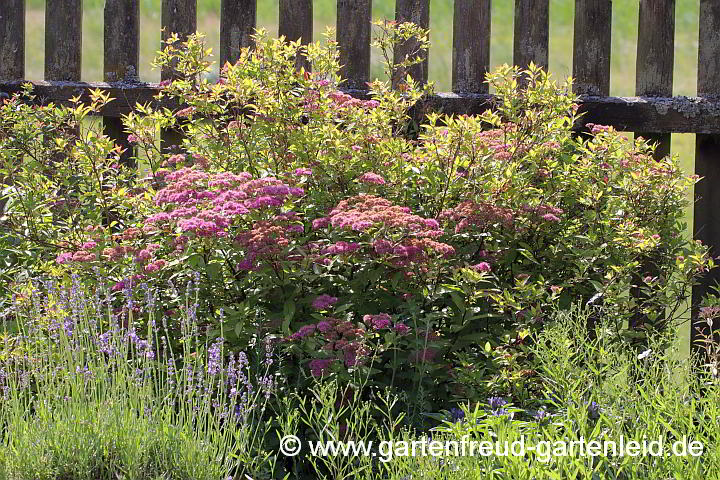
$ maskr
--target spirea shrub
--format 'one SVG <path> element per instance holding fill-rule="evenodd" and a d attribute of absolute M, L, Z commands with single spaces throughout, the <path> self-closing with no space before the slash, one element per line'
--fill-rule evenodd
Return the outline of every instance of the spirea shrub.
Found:
<path fill-rule="evenodd" d="M 221 308 L 225 319 L 224 338 L 238 350 L 269 337 L 294 360 L 286 363 L 288 382 L 304 385 L 311 377 L 334 376 L 347 383 L 359 378 L 410 393 L 419 408 L 430 409 L 450 399 L 511 392 L 517 383 L 531 384 L 534 371 L 523 367 L 529 332 L 541 328 L 551 309 L 564 309 L 576 301 L 590 302 L 615 321 L 615 339 L 643 346 L 648 338 L 682 316 L 687 290 L 697 276 L 712 266 L 702 245 L 686 241 L 682 219 L 688 191 L 697 178 L 682 175 L 675 158 L 653 159 L 653 148 L 641 140 L 632 141 L 609 127 L 589 125 L 587 135 L 575 134 L 578 106 L 569 81 L 559 84 L 534 65 L 526 71 L 504 66 L 487 76 L 496 96 L 491 109 L 476 117 L 424 112 L 422 101 L 432 90 L 407 78 L 392 90 L 390 81 L 373 81 L 365 98 L 343 93 L 335 41 L 304 46 L 259 35 L 253 50 L 244 50 L 236 63 L 223 65 L 217 82 L 207 78 L 211 66 L 199 35 L 182 44 L 174 37 L 157 59 L 157 66 L 175 65 L 179 78 L 162 83 L 161 97 L 180 107 L 174 109 L 140 106 L 123 120 L 143 174 L 120 165 L 113 144 L 81 121 L 109 100 L 97 94 L 92 106 L 33 108 L 17 96 L 4 103 L 0 117 L 0 153 L 8 179 L 5 242 L 17 261 L 59 276 L 98 269 L 121 288 L 130 277 L 163 287 L 183 284 L 191 269 L 200 272 L 201 317 L 208 328 L 218 329 Z M 418 28 L 384 23 L 377 45 L 386 52 L 412 35 L 424 35 Z M 171 127 L 183 133 L 182 145 L 158 147 L 158 132 Z M 181 306 L 162 293 L 155 304 L 171 316 Z M 78 165 L 45 170 L 41 167 L 57 155 Z M 418 59 L 412 57 L 386 70 L 390 79 Z M 307 58 L 312 71 L 296 70 L 297 56 Z"/>

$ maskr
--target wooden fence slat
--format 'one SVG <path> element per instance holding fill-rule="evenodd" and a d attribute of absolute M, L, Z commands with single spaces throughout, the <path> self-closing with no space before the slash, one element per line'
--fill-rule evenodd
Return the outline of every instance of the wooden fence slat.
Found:
<path fill-rule="evenodd" d="M 82 0 L 46 0 L 45 17 L 45 49 L 44 76 L 46 80 L 61 81 L 79 81 L 81 77 L 82 45 Z M 50 157 L 50 162 L 57 164 L 65 162 L 66 157 L 64 153 L 56 152 Z"/>
<path fill-rule="evenodd" d="M 46 80 L 76 81 L 81 79 L 82 40 L 82 0 L 46 0 L 45 19 L 45 54 L 44 75 Z"/>
<path fill-rule="evenodd" d="M 25 0 L 6 0 L 6 7 L 0 10 L 0 79 L 9 80 L 19 80 L 24 78 L 25 74 Z M 0 215 L 4 212 L 6 201 L 0 197 Z M 0 186 L 4 186 L 9 181 L 7 177 L 0 177 Z M 0 105 L 4 99 L 0 95 Z"/>
<path fill-rule="evenodd" d="M 181 41 L 186 40 L 188 36 L 196 32 L 197 24 L 197 0 L 162 0 L 161 23 L 163 29 L 161 38 L 164 42 L 168 40 L 172 34 L 178 34 Z M 177 74 L 170 67 L 161 69 L 161 80 L 172 80 Z"/>
<path fill-rule="evenodd" d="M 574 79 L 573 90 L 575 94 L 600 95 L 609 96 L 610 87 L 611 26 L 612 12 L 612 0 L 576 0 L 575 7 L 573 52 L 573 75 Z"/>
<path fill-rule="evenodd" d="M 661 96 L 668 97 L 672 96 L 674 59 L 675 6 L 675 0 L 640 0 L 639 10 L 638 36 L 636 70 L 636 96 Z M 636 133 L 637 135 L 658 144 L 655 157 L 659 159 L 670 154 L 670 134 Z"/>
<path fill-rule="evenodd" d="M 452 65 L 452 88 L 453 92 L 488 93 L 490 87 L 485 82 L 485 74 L 489 71 L 490 63 L 491 13 L 491 0 L 455 0 L 454 9 Z"/>
<path fill-rule="evenodd" d="M 196 32 L 197 24 L 197 0 L 162 0 L 161 24 L 163 29 L 162 34 L 162 41 L 167 41 L 173 33 L 178 34 L 181 41 L 186 40 L 188 36 Z M 165 129 L 161 134 L 161 143 L 164 151 L 168 151 L 172 150 L 173 146 L 178 146 L 182 144 L 182 135 L 178 129 Z M 161 74 L 161 80 L 171 80 L 178 75 L 171 66 L 162 69 Z"/>
<path fill-rule="evenodd" d="M 396 0 L 396 5 L 395 20 L 400 23 L 407 22 L 412 22 L 425 29 L 429 28 L 429 22 L 430 0 Z M 426 54 L 422 62 L 412 66 L 405 72 L 401 72 L 393 80 L 393 84 L 396 85 L 409 73 L 415 81 L 426 83 L 428 79 L 428 55 Z M 395 49 L 393 62 L 398 63 L 406 58 L 406 56 L 417 48 L 417 43 L 411 40 L 399 46 Z"/>
<path fill-rule="evenodd" d="M 109 82 L 117 82 L 122 81 L 137 82 L 139 74 L 139 0 L 106 0 L 104 11 L 104 81 Z M 124 163 L 129 165 L 133 154 L 133 148 L 125 133 L 121 119 L 110 117 L 104 117 L 104 134 L 114 140 L 115 144 L 126 150 L 120 157 Z"/>
<path fill-rule="evenodd" d="M 720 179 L 720 132 L 714 135 L 696 135 L 696 148 L 695 173 L 704 178 L 695 185 L 695 195 L 693 237 L 701 241 L 710 247 L 710 254 L 714 257 L 720 256 L 720 190 L 718 186 Z M 720 93 L 720 29 L 720 4 L 715 0 L 700 0 L 700 9 L 698 76 L 697 95 L 717 98 Z M 703 297 L 720 278 L 720 272 L 717 268 L 705 275 L 700 284 L 694 287 L 692 292 L 693 320 L 691 327 L 691 352 L 700 353 L 702 349 L 696 342 L 703 336 L 711 333 L 710 326 L 702 323 L 695 325 L 698 311 L 697 306 Z M 720 327 L 720 323 L 716 319 L 711 332 L 717 332 Z"/>
<path fill-rule="evenodd" d="M 257 0 L 222 0 L 221 8 L 220 27 L 220 67 L 222 68 L 227 62 L 234 63 L 238 60 L 241 49 L 252 45 L 252 36 L 256 27 L 256 22 Z"/>
<path fill-rule="evenodd" d="M 372 6 L 372 0 L 337 0 L 337 40 L 340 51 L 339 61 L 342 66 L 341 75 L 346 81 L 342 86 L 352 89 L 367 89 L 370 73 L 371 12 Z"/>
<path fill-rule="evenodd" d="M 674 56 L 675 0 L 640 0 L 639 11 L 636 75 L 636 96 L 672 96 Z M 636 137 L 642 137 L 657 145 L 654 156 L 660 159 L 670 154 L 671 133 L 658 133 L 636 132 Z M 639 287 L 644 276 L 655 276 L 659 274 L 655 263 L 651 258 L 643 260 L 641 272 L 632 279 L 631 295 L 641 301 L 644 296 Z M 647 319 L 639 312 L 635 312 L 630 321 L 630 328 L 639 328 Z M 658 312 L 662 318 L 665 312 Z"/>
<path fill-rule="evenodd" d="M 536 65 L 547 69 L 548 65 L 549 32 L 549 0 L 515 0 L 513 64 L 525 69 L 532 62 Z"/>
<path fill-rule="evenodd" d="M 313 7 L 312 0 L 279 0 L 279 35 L 285 37 L 287 41 L 295 41 L 300 40 L 303 45 L 312 42 L 313 36 Z M 310 67 L 309 63 L 301 58 L 297 58 L 297 68 L 303 67 L 309 71 Z"/>
<path fill-rule="evenodd" d="M 0 79 L 9 80 L 23 79 L 25 75 L 25 0 L 4 0 L 4 6 L 0 11 Z"/>

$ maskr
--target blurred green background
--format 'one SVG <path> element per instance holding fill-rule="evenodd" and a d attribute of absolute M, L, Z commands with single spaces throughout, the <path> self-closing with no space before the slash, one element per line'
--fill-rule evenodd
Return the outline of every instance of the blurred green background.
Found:
<path fill-rule="evenodd" d="M 612 33 L 611 96 L 630 96 L 634 95 L 637 29 L 639 1 L 621 0 L 613 3 Z M 674 94 L 692 96 L 696 94 L 699 0 L 676 0 L 676 28 Z M 436 85 L 436 91 L 450 91 L 451 67 L 453 4 L 452 0 L 431 0 L 430 13 L 430 30 L 429 77 Z M 556 78 L 563 79 L 572 73 L 572 56 L 574 0 L 551 0 L 550 13 L 550 41 L 549 66 Z M 84 0 L 82 81 L 102 81 L 103 21 L 103 0 Z M 160 12 L 161 0 L 141 0 L 141 54 L 140 75 L 142 80 L 159 82 L 159 72 L 151 68 L 150 63 L 160 46 Z M 44 56 L 44 0 L 27 0 L 27 19 L 26 78 L 33 80 L 42 79 Z M 492 5 L 491 68 L 512 61 L 513 0 L 493 0 Z M 207 35 L 207 42 L 215 53 L 219 52 L 219 22 L 220 0 L 198 0 L 198 30 Z M 335 27 L 336 0 L 314 0 L 314 36 L 318 41 L 326 27 Z M 682 166 L 688 173 L 694 169 L 694 134 L 674 134 L 672 151 L 680 156 Z M 258 0 L 257 24 L 273 35 L 277 35 L 278 0 Z M 375 19 L 394 18 L 395 0 L 373 0 L 373 15 Z M 382 74 L 377 53 L 373 52 L 372 77 Z M 692 221 L 692 212 L 689 208 L 686 217 L 689 226 Z"/>

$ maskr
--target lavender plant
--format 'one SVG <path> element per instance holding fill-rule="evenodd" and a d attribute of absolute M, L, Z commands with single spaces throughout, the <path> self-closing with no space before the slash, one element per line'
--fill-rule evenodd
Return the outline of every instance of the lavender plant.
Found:
<path fill-rule="evenodd" d="M 137 329 L 132 315 L 137 307 L 152 310 L 156 293 L 148 285 L 129 282 L 119 294 L 97 282 L 97 289 L 87 288 L 76 275 L 66 287 L 50 281 L 29 283 L 23 293 L 14 298 L 13 317 L 4 319 L 4 343 L 0 358 L 0 392 L 3 398 L 0 413 L 2 461 L 0 468 L 11 479 L 115 479 L 120 471 L 127 479 L 171 478 L 216 479 L 244 475 L 261 475 L 272 470 L 276 458 L 263 448 L 269 428 L 267 407 L 277 390 L 273 349 L 268 345 L 256 345 L 252 357 L 260 357 L 256 366 L 245 352 L 227 352 L 222 336 L 213 339 L 198 329 L 196 289 L 189 283 L 181 323 L 181 351 L 174 351 L 168 336 L 167 318 L 156 320 L 152 312 L 142 330 Z M 112 311 L 113 295 L 123 296 L 124 307 L 117 314 Z M 137 306 L 133 296 L 140 293 L 146 300 Z"/>

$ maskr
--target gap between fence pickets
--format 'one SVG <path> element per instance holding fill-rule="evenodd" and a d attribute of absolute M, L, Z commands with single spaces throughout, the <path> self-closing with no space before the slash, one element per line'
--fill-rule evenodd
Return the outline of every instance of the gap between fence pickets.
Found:
<path fill-rule="evenodd" d="M 581 95 L 579 101 L 581 116 L 575 127 L 582 128 L 589 123 L 614 126 L 617 130 L 665 133 L 687 133 L 720 134 L 720 96 L 690 97 L 681 96 L 671 97 L 609 97 Z M 79 96 L 84 101 L 88 101 L 91 90 L 100 89 L 115 99 L 103 108 L 99 115 L 110 117 L 117 117 L 130 112 L 137 103 L 151 105 L 155 107 L 181 108 L 177 103 L 168 98 L 160 100 L 154 98 L 160 90 L 159 84 L 139 82 L 86 82 L 32 81 L 36 102 L 40 104 L 69 104 L 71 98 Z M 466 93 L 438 93 L 423 100 L 414 108 L 415 112 L 435 111 L 450 114 L 477 115 L 491 107 L 494 95 Z M 0 92 L 12 94 L 21 90 L 23 81 L 0 82 Z M 368 96 L 368 92 L 361 90 L 347 90 L 351 95 L 362 98 Z"/>

